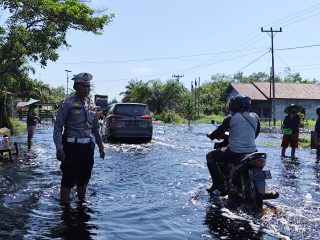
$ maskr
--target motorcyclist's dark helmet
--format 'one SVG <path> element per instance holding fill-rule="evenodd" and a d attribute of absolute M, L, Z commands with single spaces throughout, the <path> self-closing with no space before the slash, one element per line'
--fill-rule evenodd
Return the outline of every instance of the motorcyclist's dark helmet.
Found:
<path fill-rule="evenodd" d="M 316 109 L 316 112 L 319 117 L 320 115 L 320 107 L 319 105 Z"/>
<path fill-rule="evenodd" d="M 228 102 L 229 110 L 233 112 L 236 112 L 235 99 L 235 98 L 233 95 L 229 100 Z"/>
<path fill-rule="evenodd" d="M 233 101 L 232 102 L 232 111 L 237 112 L 241 112 L 250 111 L 251 107 L 251 98 L 247 96 L 242 94 L 239 94 L 235 96 Z M 230 103 L 229 106 L 230 108 Z"/>

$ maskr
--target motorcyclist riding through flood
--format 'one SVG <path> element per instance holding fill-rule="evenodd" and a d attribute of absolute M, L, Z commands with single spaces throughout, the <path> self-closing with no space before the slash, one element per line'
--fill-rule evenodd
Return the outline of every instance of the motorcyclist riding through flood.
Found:
<path fill-rule="evenodd" d="M 230 194 L 230 189 L 226 187 L 226 182 L 232 183 L 236 185 L 237 180 L 243 182 L 239 184 L 239 188 L 242 188 L 243 194 L 248 194 L 249 189 L 255 188 L 259 198 L 258 205 L 262 208 L 262 199 L 277 197 L 277 193 L 271 197 L 270 196 L 266 197 L 265 188 L 265 178 L 268 178 L 266 171 L 261 171 L 265 164 L 266 157 L 266 153 L 258 153 L 255 142 L 256 137 L 260 134 L 260 121 L 258 115 L 252 112 L 249 112 L 251 107 L 251 99 L 247 96 L 239 94 L 229 100 L 229 104 L 230 114 L 225 117 L 221 125 L 219 125 L 213 132 L 206 134 L 211 140 L 224 138 L 225 140 L 223 146 L 220 145 L 216 150 L 209 152 L 206 156 L 208 169 L 212 179 L 212 186 L 206 190 L 210 193 L 218 189 L 221 195 L 225 195 Z M 249 174 L 259 175 L 259 179 L 250 179 Z M 228 168 L 228 173 L 223 172 L 223 167 Z M 227 138 L 223 137 L 227 131 L 229 134 Z M 244 187 L 247 183 L 248 187 Z"/>

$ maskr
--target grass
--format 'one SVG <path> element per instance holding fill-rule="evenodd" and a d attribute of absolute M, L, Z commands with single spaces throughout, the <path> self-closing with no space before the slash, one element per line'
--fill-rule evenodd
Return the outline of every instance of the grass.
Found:
<path fill-rule="evenodd" d="M 207 124 L 211 123 L 212 120 L 217 121 L 215 122 L 221 123 L 223 120 L 225 116 L 219 115 L 204 115 L 200 114 L 199 118 L 196 119 L 191 122 L 196 124 L 201 123 L 209 123 Z"/>
<path fill-rule="evenodd" d="M 13 130 L 12 135 L 20 135 L 24 133 L 26 128 L 26 123 L 25 123 L 21 121 L 17 118 L 10 118 L 11 122 L 13 126 Z"/>
<path fill-rule="evenodd" d="M 304 148 L 311 148 L 311 139 L 310 135 L 302 134 L 300 134 L 299 137 L 299 147 Z"/>
<path fill-rule="evenodd" d="M 306 123 L 302 124 L 302 128 L 306 128 L 312 130 L 313 130 L 315 126 L 316 120 L 312 119 L 308 119 Z M 266 127 L 270 126 L 274 126 L 274 125 L 273 121 L 269 122 L 270 121 L 261 121 L 261 126 Z M 275 126 L 280 127 L 281 127 L 283 120 L 278 120 L 275 122 Z"/>
<path fill-rule="evenodd" d="M 188 119 L 185 118 L 176 113 L 163 112 L 163 113 L 154 116 L 155 119 L 163 121 L 165 123 L 184 124 L 188 123 Z M 221 123 L 224 117 L 225 116 L 219 115 L 206 115 L 200 114 L 200 116 L 199 117 L 195 117 L 195 119 L 191 120 L 191 123 L 194 124 L 205 123 L 210 124 L 212 120 L 214 120 L 219 123 Z"/>
<path fill-rule="evenodd" d="M 159 120 L 165 123 L 171 123 L 180 124 L 187 123 L 187 119 L 184 118 L 175 113 L 168 112 L 164 112 L 158 115 L 154 115 L 154 118 L 157 120 Z"/>

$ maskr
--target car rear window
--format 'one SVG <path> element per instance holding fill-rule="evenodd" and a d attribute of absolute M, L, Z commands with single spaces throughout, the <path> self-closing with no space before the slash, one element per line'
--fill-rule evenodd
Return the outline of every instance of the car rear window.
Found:
<path fill-rule="evenodd" d="M 116 114 L 123 115 L 133 115 L 137 116 L 147 114 L 149 114 L 149 111 L 147 106 L 145 105 L 117 105 L 114 110 L 115 115 Z"/>

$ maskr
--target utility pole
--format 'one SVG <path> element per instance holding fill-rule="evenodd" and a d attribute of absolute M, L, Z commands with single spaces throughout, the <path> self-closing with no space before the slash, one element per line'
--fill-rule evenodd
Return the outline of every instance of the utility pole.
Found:
<path fill-rule="evenodd" d="M 274 33 L 278 32 L 282 32 L 282 30 L 281 26 L 279 30 L 273 30 L 271 26 L 270 30 L 264 30 L 262 26 L 261 28 L 261 32 L 267 32 L 271 38 L 271 44 L 272 62 L 271 76 L 272 86 L 272 113 L 274 126 L 276 125 L 275 110 L 275 90 L 274 67 L 274 50 L 273 43 Z"/>
<path fill-rule="evenodd" d="M 185 76 L 183 75 L 175 75 L 175 74 L 171 76 L 174 78 L 176 78 L 177 82 L 179 82 L 179 79 Z"/>
<path fill-rule="evenodd" d="M 65 70 L 67 73 L 67 83 L 66 96 L 68 96 L 68 86 L 69 78 L 68 73 L 72 72 L 69 70 Z"/>

